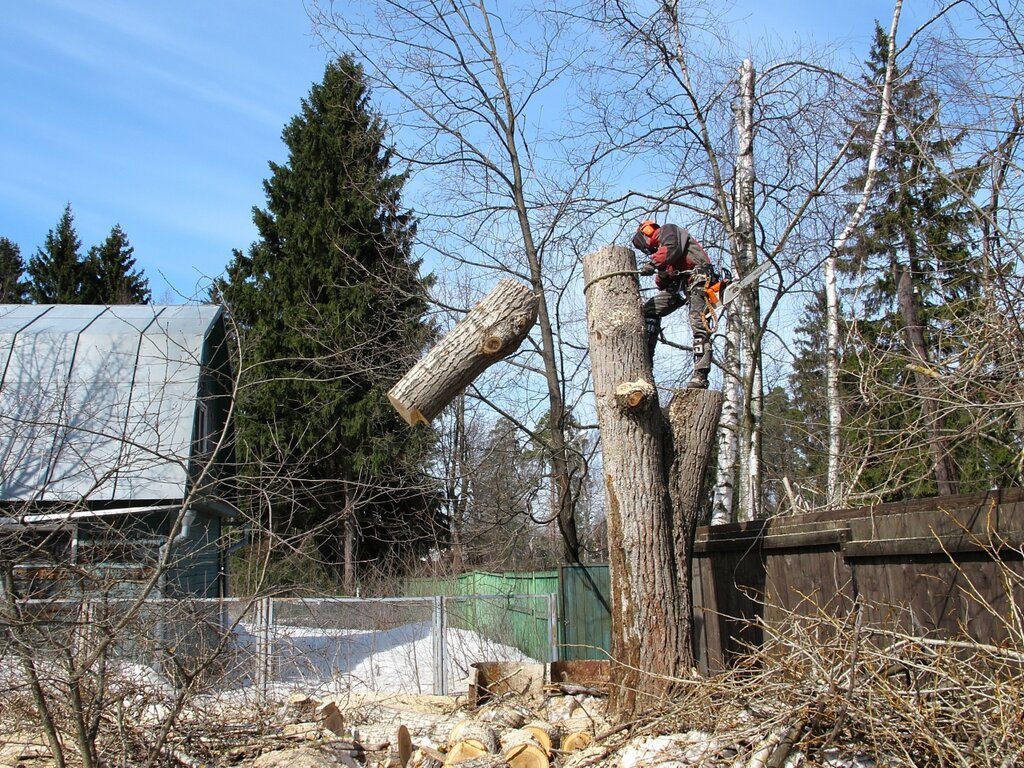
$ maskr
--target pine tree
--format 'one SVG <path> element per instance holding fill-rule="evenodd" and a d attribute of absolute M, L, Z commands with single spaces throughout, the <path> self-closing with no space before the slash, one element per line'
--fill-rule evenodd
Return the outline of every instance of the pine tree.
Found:
<path fill-rule="evenodd" d="M 6 237 L 0 237 L 0 303 L 24 303 L 28 302 L 29 284 L 24 278 L 25 266 L 21 257 L 20 248 Z"/>
<path fill-rule="evenodd" d="M 360 558 L 399 562 L 411 549 L 433 545 L 435 508 L 430 490 L 424 488 L 421 471 L 433 435 L 429 429 L 410 432 L 387 401 L 386 392 L 429 342 L 431 328 L 424 319 L 429 281 L 419 276 L 419 263 L 411 258 L 415 222 L 399 205 L 404 176 L 390 173 L 392 154 L 384 145 L 385 125 L 371 111 L 361 68 L 346 56 L 330 64 L 283 132 L 289 158 L 284 165 L 270 164 L 272 175 L 264 184 L 267 206 L 253 211 L 260 238 L 245 254 L 237 250 L 224 278 L 217 287 L 242 333 L 245 375 L 239 397 L 238 432 L 251 477 L 265 476 L 269 467 L 287 474 L 290 495 L 275 502 L 274 526 L 281 533 L 314 532 L 322 554 L 338 574 L 353 522 L 359 527 Z"/>
<path fill-rule="evenodd" d="M 74 304 L 81 303 L 83 281 L 82 262 L 80 252 L 81 243 L 75 230 L 72 209 L 68 203 L 56 227 L 48 232 L 44 244 L 29 261 L 27 271 L 31 279 L 29 293 L 34 302 L 43 304 L 58 303 Z"/>
<path fill-rule="evenodd" d="M 115 225 L 102 245 L 91 247 L 83 267 L 83 279 L 82 302 L 97 304 L 145 304 L 151 301 L 149 283 L 142 270 L 135 271 L 134 249 L 120 225 Z"/>

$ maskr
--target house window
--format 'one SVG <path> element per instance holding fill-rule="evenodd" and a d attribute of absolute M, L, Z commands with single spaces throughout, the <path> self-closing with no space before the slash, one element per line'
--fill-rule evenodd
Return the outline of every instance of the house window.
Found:
<path fill-rule="evenodd" d="M 212 423 L 208 404 L 204 402 L 200 402 L 197 407 L 196 420 L 196 450 L 198 455 L 205 456 L 209 454 L 213 449 Z"/>

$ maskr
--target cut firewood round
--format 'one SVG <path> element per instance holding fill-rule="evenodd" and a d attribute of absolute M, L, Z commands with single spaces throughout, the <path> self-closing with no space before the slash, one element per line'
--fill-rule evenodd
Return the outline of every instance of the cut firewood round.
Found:
<path fill-rule="evenodd" d="M 476 757 L 469 758 L 458 763 L 459 768 L 509 768 L 509 764 L 502 755 L 493 754 L 489 754 Z"/>
<path fill-rule="evenodd" d="M 408 765 L 413 752 L 413 748 L 410 734 L 407 728 L 404 724 L 400 724 L 397 730 L 396 739 L 400 761 L 403 768 Z"/>
<path fill-rule="evenodd" d="M 548 753 L 531 731 L 524 729 L 518 729 L 502 734 L 502 748 L 506 759 L 512 768 L 548 768 L 550 762 Z"/>
<path fill-rule="evenodd" d="M 558 744 L 558 729 L 553 725 L 545 721 L 535 720 L 524 725 L 522 729 L 531 733 L 537 741 L 545 750 L 550 755 L 552 751 Z"/>
<path fill-rule="evenodd" d="M 458 723 L 450 730 L 448 742 L 450 750 L 455 748 L 458 743 L 469 741 L 477 742 L 482 748 L 482 753 L 499 753 L 500 743 L 497 731 L 488 725 L 471 720 L 465 720 Z"/>
<path fill-rule="evenodd" d="M 453 745 L 448 752 L 445 761 L 444 765 L 448 766 L 460 764 L 472 758 L 484 756 L 491 754 L 482 743 L 474 739 L 470 739 L 460 741 Z"/>
<path fill-rule="evenodd" d="M 511 768 L 549 768 L 550 762 L 548 755 L 538 743 L 534 741 L 518 743 L 506 749 L 504 755 L 506 760 Z"/>
<path fill-rule="evenodd" d="M 531 713 L 518 707 L 502 702 L 482 706 L 474 718 L 480 722 L 488 722 L 511 728 L 520 728 Z"/>
<path fill-rule="evenodd" d="M 588 731 L 577 731 L 564 736 L 561 743 L 561 748 L 563 752 L 570 752 L 583 749 L 590 745 L 594 739 Z"/>

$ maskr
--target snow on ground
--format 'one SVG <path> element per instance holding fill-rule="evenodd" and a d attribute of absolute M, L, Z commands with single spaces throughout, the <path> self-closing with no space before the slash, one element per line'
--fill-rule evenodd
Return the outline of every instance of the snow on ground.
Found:
<path fill-rule="evenodd" d="M 270 666 L 266 688 L 269 698 L 285 698 L 290 692 L 302 691 L 314 696 L 351 692 L 435 694 L 435 645 L 430 621 L 399 626 L 388 630 L 353 630 L 276 626 L 270 640 Z M 484 661 L 532 661 L 516 647 L 491 640 L 474 631 L 448 628 L 445 635 L 445 676 L 448 693 L 465 693 L 471 664 Z M 252 699 L 257 693 L 255 686 L 260 664 L 259 643 L 249 627 L 237 626 L 229 652 L 217 664 L 204 693 L 221 694 Z M 112 660 L 108 667 L 109 684 L 126 698 L 166 701 L 174 695 L 175 687 L 163 668 L 128 658 Z M 9 690 L 24 677 L 21 667 L 12 654 L 0 654 L 0 686 Z M 50 668 L 39 657 L 35 661 L 44 677 L 62 678 L 59 667 Z"/>

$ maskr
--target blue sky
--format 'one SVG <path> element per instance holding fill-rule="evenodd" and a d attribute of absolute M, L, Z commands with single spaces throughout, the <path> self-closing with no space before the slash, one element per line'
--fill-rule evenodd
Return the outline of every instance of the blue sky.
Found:
<path fill-rule="evenodd" d="M 115 223 L 126 232 L 158 302 L 178 303 L 203 294 L 209 278 L 223 271 L 233 248 L 245 248 L 256 237 L 250 210 L 265 203 L 261 183 L 269 174 L 267 162 L 287 159 L 279 134 L 313 84 L 321 79 L 328 56 L 316 43 L 301 0 L 133 1 L 125 0 L 9 0 L 0 25 L 0 95 L 3 106 L 0 135 L 0 234 L 18 243 L 27 262 L 70 202 L 83 251 L 103 241 Z M 863 57 L 873 18 L 888 19 L 892 3 L 872 0 L 835 4 L 820 0 L 743 0 L 733 32 L 736 39 L 776 36 L 837 43 Z"/>

